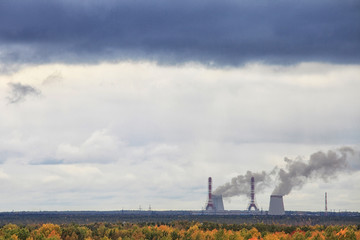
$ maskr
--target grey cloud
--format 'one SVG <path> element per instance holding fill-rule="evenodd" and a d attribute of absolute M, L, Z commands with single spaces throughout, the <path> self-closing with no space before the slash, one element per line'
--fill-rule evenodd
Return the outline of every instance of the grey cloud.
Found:
<path fill-rule="evenodd" d="M 149 2 L 144 0 L 134 1 L 88 1 L 84 2 L 35 0 L 30 2 L 4 1 L 0 2 L 0 60 L 9 64 L 56 62 L 75 63 L 96 63 L 101 61 L 138 60 L 148 60 L 166 64 L 175 64 L 193 61 L 209 65 L 239 65 L 249 61 L 257 61 L 286 64 L 307 61 L 321 61 L 343 63 L 360 63 L 360 3 L 354 0 L 330 1 L 321 0 L 317 1 L 308 0 L 297 2 L 284 0 L 274 1 L 231 0 L 227 1 L 173 1 L 157 0 Z"/>
<path fill-rule="evenodd" d="M 2 164 L 7 161 L 7 159 L 11 156 L 19 156 L 20 154 L 16 152 L 6 150 L 2 149 L 0 149 L 0 164 Z"/>
<path fill-rule="evenodd" d="M 64 159 L 60 161 L 62 161 L 65 163 L 106 163 L 116 162 L 122 154 L 122 148 L 126 145 L 115 136 L 108 134 L 107 130 L 99 130 L 101 131 L 96 131 L 80 145 L 64 144 L 59 145 L 56 153 L 57 157 L 54 159 Z"/>
<path fill-rule="evenodd" d="M 7 97 L 8 102 L 11 104 L 19 103 L 20 102 L 24 101 L 27 96 L 37 96 L 41 94 L 41 92 L 37 89 L 29 85 L 27 85 L 19 83 L 9 83 L 10 91 L 9 95 Z"/>
<path fill-rule="evenodd" d="M 65 163 L 63 159 L 49 158 L 44 158 L 46 159 L 42 159 L 35 161 L 31 161 L 30 164 L 33 165 L 54 165 L 63 164 Z"/>
<path fill-rule="evenodd" d="M 360 152 L 358 151 L 356 152 L 352 153 L 354 154 L 349 155 L 349 168 L 353 171 L 360 171 Z"/>
<path fill-rule="evenodd" d="M 54 72 L 45 78 L 42 83 L 43 85 L 47 85 L 55 83 L 60 81 L 64 78 L 63 77 L 60 71 L 56 71 Z"/>

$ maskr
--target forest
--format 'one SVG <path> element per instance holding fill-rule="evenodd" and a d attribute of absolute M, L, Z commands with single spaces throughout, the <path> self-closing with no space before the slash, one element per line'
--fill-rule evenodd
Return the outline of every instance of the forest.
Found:
<path fill-rule="evenodd" d="M 104 240 L 135 239 L 164 240 L 189 239 L 200 240 L 204 239 L 213 240 L 244 240 L 253 239 L 274 240 L 278 239 L 289 240 L 294 239 L 298 240 L 305 239 L 327 239 L 332 240 L 339 239 L 360 239 L 360 225 L 302 225 L 298 226 L 281 224 L 266 224 L 262 223 L 252 224 L 223 224 L 211 222 L 179 221 L 175 221 L 167 223 L 131 223 L 127 222 L 117 223 L 65 224 L 55 224 L 51 223 L 18 225 L 14 224 L 7 224 L 0 227 L 0 239 L 25 240 L 42 240 L 46 239 L 51 240 L 61 239 L 70 240 L 83 240 L 98 239 Z"/>
<path fill-rule="evenodd" d="M 78 224 L 88 224 L 98 222 L 116 223 L 121 222 L 141 223 L 142 222 L 169 223 L 175 220 L 179 221 L 210 222 L 233 224 L 254 224 L 258 223 L 273 224 L 300 225 L 356 225 L 360 224 L 360 213 L 334 214 L 329 216 L 309 214 L 289 214 L 277 216 L 265 215 L 244 215 L 196 214 L 190 211 L 76 211 L 72 212 L 70 211 L 48 212 L 6 212 L 0 213 L 0 226 L 10 223 L 21 225 L 50 223 L 63 224 L 75 223 Z"/>

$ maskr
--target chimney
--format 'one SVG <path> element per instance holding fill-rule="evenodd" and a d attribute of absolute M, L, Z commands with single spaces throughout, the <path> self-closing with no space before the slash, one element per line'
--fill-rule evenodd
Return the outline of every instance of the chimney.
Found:
<path fill-rule="evenodd" d="M 283 215 L 285 214 L 283 200 L 283 196 L 279 195 L 271 195 L 270 200 L 269 212 L 267 213 L 270 215 Z"/>
<path fill-rule="evenodd" d="M 212 179 L 210 176 L 208 179 L 208 202 L 206 208 L 206 210 L 215 210 L 215 209 L 212 198 Z"/>
<path fill-rule="evenodd" d="M 252 208 L 254 208 L 255 211 L 259 211 L 258 207 L 256 206 L 255 199 L 255 182 L 254 177 L 251 177 L 251 199 L 248 209 L 249 212 L 251 209 Z"/>
<path fill-rule="evenodd" d="M 327 205 L 327 192 L 325 192 L 325 215 L 326 217 L 328 212 Z"/>

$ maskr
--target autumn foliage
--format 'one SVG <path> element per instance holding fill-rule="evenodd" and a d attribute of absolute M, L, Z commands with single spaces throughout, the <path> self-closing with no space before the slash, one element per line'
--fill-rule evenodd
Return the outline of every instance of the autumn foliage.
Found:
<path fill-rule="evenodd" d="M 293 240 L 309 239 L 318 240 L 326 239 L 333 240 L 353 240 L 360 239 L 360 226 L 325 226 L 321 225 L 309 226 L 300 226 L 260 224 L 222 224 L 205 222 L 205 223 L 181 221 L 177 221 L 169 223 L 140 223 L 136 224 L 132 223 L 120 223 L 116 224 L 106 223 L 97 223 L 84 225 L 72 224 L 59 225 L 50 223 L 39 225 L 32 225 L 20 226 L 13 224 L 9 224 L 5 225 L 0 228 L 0 239 L 25 240 L 55 240 L 59 239 L 72 240 L 86 240 L 95 239 L 108 240 L 112 239 L 117 240 L 141 239 L 158 240 L 171 240 L 176 239 L 199 240 L 250 240 L 260 239 L 267 240 Z"/>

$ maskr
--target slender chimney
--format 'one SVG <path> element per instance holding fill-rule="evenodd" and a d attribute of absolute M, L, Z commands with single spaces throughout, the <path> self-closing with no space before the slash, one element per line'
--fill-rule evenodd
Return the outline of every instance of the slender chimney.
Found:
<path fill-rule="evenodd" d="M 327 206 L 327 192 L 325 192 L 325 216 L 327 216 L 327 209 L 328 211 Z"/>
<path fill-rule="evenodd" d="M 250 204 L 249 203 L 248 211 L 252 210 L 250 209 L 253 208 L 254 208 L 255 211 L 258 211 L 259 210 L 257 206 L 256 207 L 255 198 L 255 182 L 254 177 L 251 177 L 251 195 L 250 193 L 251 197 Z"/>
<path fill-rule="evenodd" d="M 210 176 L 208 179 L 208 202 L 206 208 L 206 210 L 215 210 L 214 205 L 212 199 L 212 179 Z"/>

